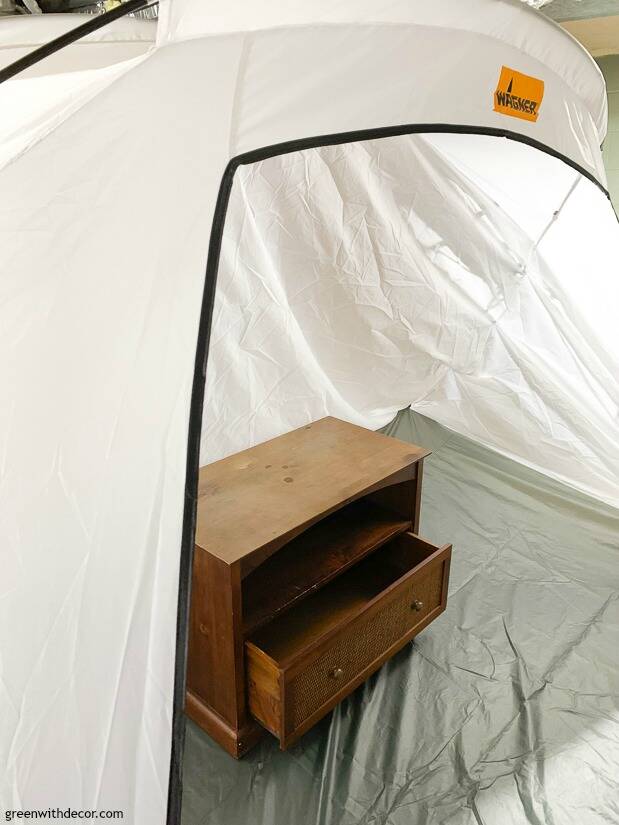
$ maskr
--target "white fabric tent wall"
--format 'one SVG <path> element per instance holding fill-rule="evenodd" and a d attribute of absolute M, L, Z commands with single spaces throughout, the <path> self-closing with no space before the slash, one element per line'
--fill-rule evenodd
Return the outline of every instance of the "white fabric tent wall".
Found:
<path fill-rule="evenodd" d="M 161 50 L 155 59 L 133 69 L 6 164 L 1 175 L 1 300 L 1 498 L 0 701 L 0 809 L 60 807 L 122 809 L 131 825 L 165 822 L 168 787 L 179 555 L 184 494 L 188 409 L 210 216 L 195 212 L 195 199 L 181 197 L 194 188 L 195 194 L 217 190 L 227 136 L 225 116 L 214 123 L 204 100 L 203 77 L 226 65 L 225 43 L 205 51 L 198 42 L 182 49 Z M 219 116 L 229 109 L 234 73 L 228 86 L 220 85 Z M 167 152 L 185 162 L 160 165 Z M 179 101 L 177 77 L 183 77 L 183 96 Z"/>
<path fill-rule="evenodd" d="M 396 137 L 294 153 L 238 169 L 222 251 L 206 395 L 201 463 L 206 463 L 330 413 L 375 429 L 388 423 L 406 405 L 471 438 L 605 501 L 619 506 L 619 333 L 610 316 L 619 299 L 619 284 L 609 276 L 608 262 L 619 258 L 619 228 L 603 193 L 567 165 L 530 147 L 493 137 L 448 134 Z"/>
<path fill-rule="evenodd" d="M 198 5 L 176 2 L 163 9 L 161 48 L 135 60 L 71 77 L 16 79 L 0 86 L 0 108 L 9 113 L 0 145 L 0 385 L 0 544 L 4 574 L 0 587 L 0 809 L 46 807 L 124 808 L 126 823 L 163 823 L 168 793 L 176 613 L 190 398 L 207 245 L 219 186 L 227 162 L 236 154 L 292 138 L 405 124 L 440 122 L 509 130 L 514 136 L 546 145 L 603 182 L 599 143 L 605 127 L 604 87 L 593 65 L 569 38 L 509 0 L 467 0 L 451 6 L 455 25 L 449 26 L 449 4 L 391 3 L 325 5 L 307 8 L 294 3 L 292 18 L 278 2 L 254 4 L 248 21 L 274 27 L 262 32 L 235 31 L 246 3 L 216 13 L 220 34 L 206 30 Z M 503 63 L 544 78 L 547 92 L 537 125 L 492 112 L 493 92 Z M 169 21 L 180 19 L 192 40 L 180 43 Z M 428 79 L 427 64 L 442 54 L 441 70 Z M 468 30 L 459 25 L 467 6 Z"/>
<path fill-rule="evenodd" d="M 351 25 L 356 29 L 361 21 L 375 35 L 384 27 L 415 28 L 419 36 L 408 40 L 415 45 L 398 68 L 404 76 L 407 60 L 423 59 L 421 52 L 427 45 L 434 47 L 432 62 L 418 65 L 432 66 L 431 84 L 423 84 L 426 90 L 439 99 L 441 122 L 465 123 L 455 117 L 463 111 L 470 117 L 475 112 L 475 126 L 486 121 L 486 106 L 475 104 L 473 90 L 482 86 L 468 83 L 467 73 L 484 60 L 483 53 L 494 45 L 502 51 L 504 65 L 510 65 L 509 56 L 543 66 L 546 81 L 550 73 L 561 79 L 573 95 L 579 99 L 593 120 L 602 140 L 606 130 L 607 106 L 605 95 L 600 93 L 602 80 L 599 68 L 593 60 L 586 59 L 582 46 L 556 24 L 515 0 L 471 0 L 455 3 L 450 0 L 389 0 L 383 3 L 372 0 L 315 0 L 310 4 L 300 0 L 271 0 L 259 4 L 251 0 L 237 0 L 223 11 L 217 0 L 170 0 L 161 4 L 158 42 L 165 44 L 203 36 L 241 32 L 246 33 L 246 52 L 253 64 L 253 53 L 261 41 L 253 35 L 266 30 L 288 27 L 319 27 L 323 36 L 326 29 Z M 323 46 L 315 36 L 313 42 L 320 52 L 303 49 L 296 57 L 288 54 L 288 59 L 304 63 L 305 73 L 311 74 L 322 61 L 330 43 L 327 39 Z M 364 60 L 355 62 L 355 80 L 350 91 L 363 83 L 363 64 L 379 60 L 383 72 L 390 52 L 381 51 L 379 41 L 375 49 L 365 53 Z M 512 124 L 517 131 L 533 134 L 550 146 L 554 146 L 549 134 L 538 125 L 529 132 L 525 124 Z M 478 40 L 479 49 L 462 61 L 458 44 L 471 44 L 470 37 Z M 339 65 L 349 54 L 345 48 L 337 54 L 331 52 L 325 70 L 331 70 L 331 61 Z M 417 82 L 409 75 L 402 78 L 408 95 Z M 423 120 L 431 121 L 424 109 L 429 103 L 425 95 L 422 108 L 415 113 Z M 276 76 L 274 86 L 280 98 L 283 89 L 280 76 Z M 548 124 L 556 118 L 554 111 L 545 116 Z M 505 125 L 501 116 L 492 118 L 494 124 Z M 560 122 L 555 122 L 556 139 L 560 138 Z M 456 49 L 452 60 L 447 45 Z M 271 128 L 279 131 L 283 124 L 272 124 Z M 343 69 L 336 64 L 334 78 Z M 287 75 L 285 84 L 292 86 L 292 79 Z M 328 103 L 323 96 L 319 110 Z M 293 48 L 289 31 L 286 41 Z M 443 37 L 447 38 L 443 47 L 438 45 Z M 458 71 L 449 72 L 454 63 Z M 263 72 L 265 67 L 251 65 Z"/>
<path fill-rule="evenodd" d="M 20 73 L 20 79 L 59 73 L 68 73 L 106 67 L 138 57 L 153 47 L 157 29 L 156 22 L 125 17 L 113 22 L 68 46 Z M 81 15 L 57 14 L 0 16 L 0 68 L 7 66 L 39 47 L 83 24 L 88 19 Z"/>
<path fill-rule="evenodd" d="M 13 81 L 2 86 L 3 107 L 11 116 L 0 119 L 0 166 L 10 161 L 32 143 L 39 141 L 56 126 L 137 64 L 154 46 L 157 27 L 155 21 L 121 18 L 63 48 L 18 74 Z M 0 70 L 54 39 L 67 34 L 84 22 L 84 16 L 75 14 L 47 14 L 37 15 L 0 17 Z"/>

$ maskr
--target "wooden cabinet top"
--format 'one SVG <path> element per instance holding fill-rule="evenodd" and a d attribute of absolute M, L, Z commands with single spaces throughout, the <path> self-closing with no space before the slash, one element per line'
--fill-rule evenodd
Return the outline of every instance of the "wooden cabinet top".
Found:
<path fill-rule="evenodd" d="M 319 519 L 419 461 L 429 454 L 427 450 L 331 417 L 327 417 L 204 467 L 200 469 L 197 515 L 196 545 L 227 564 L 232 565 L 271 547 L 272 552 Z"/>

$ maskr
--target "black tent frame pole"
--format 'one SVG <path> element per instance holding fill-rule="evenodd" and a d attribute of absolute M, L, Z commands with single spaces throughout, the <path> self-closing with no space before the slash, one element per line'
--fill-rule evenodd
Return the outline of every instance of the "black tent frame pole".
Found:
<path fill-rule="evenodd" d="M 99 15 L 93 15 L 84 23 L 41 46 L 11 64 L 0 70 L 0 83 L 10 79 L 56 52 L 93 32 L 126 15 L 155 4 L 150 0 L 128 0 L 119 6 L 109 11 Z"/>

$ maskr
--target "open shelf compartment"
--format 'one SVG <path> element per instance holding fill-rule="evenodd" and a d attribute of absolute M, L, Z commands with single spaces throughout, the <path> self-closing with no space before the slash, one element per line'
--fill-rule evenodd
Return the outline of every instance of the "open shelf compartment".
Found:
<path fill-rule="evenodd" d="M 365 497 L 346 505 L 296 537 L 277 553 L 251 572 L 243 581 L 243 627 L 245 638 L 326 584 L 394 537 L 411 529 L 411 521 Z"/>

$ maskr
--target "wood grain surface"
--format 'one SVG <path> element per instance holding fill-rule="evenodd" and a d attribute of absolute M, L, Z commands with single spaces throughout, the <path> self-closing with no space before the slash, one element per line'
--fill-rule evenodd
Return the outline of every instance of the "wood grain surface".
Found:
<path fill-rule="evenodd" d="M 239 562 L 267 545 L 273 552 L 310 525 L 372 488 L 379 489 L 388 477 L 410 468 L 430 453 L 426 450 L 333 418 L 329 417 L 204 467 L 200 471 L 196 545 L 228 564 Z"/>

